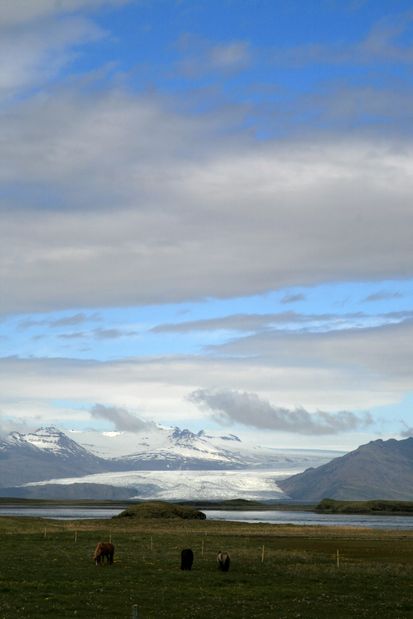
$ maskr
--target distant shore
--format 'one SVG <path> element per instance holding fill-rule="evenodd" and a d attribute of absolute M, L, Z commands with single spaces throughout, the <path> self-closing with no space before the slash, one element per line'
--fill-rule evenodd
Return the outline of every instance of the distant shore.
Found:
<path fill-rule="evenodd" d="M 263 502 L 240 499 L 217 501 L 175 501 L 180 504 L 190 506 L 200 510 L 263 511 L 279 511 L 312 512 L 326 514 L 337 514 L 394 515 L 413 516 L 413 502 L 407 501 L 374 500 L 366 501 L 342 501 L 330 499 L 325 499 L 319 503 L 277 502 Z M 114 500 L 62 499 L 32 499 L 0 497 L 0 506 L 18 506 L 23 509 L 37 506 L 42 507 L 87 507 L 88 509 L 113 508 L 126 509 L 129 505 L 147 501 L 127 500 L 118 501 Z"/>

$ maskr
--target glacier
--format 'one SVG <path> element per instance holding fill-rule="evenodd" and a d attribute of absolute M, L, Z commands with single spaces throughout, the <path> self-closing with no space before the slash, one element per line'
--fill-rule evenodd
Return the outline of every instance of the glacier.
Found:
<path fill-rule="evenodd" d="M 25 486 L 39 486 L 52 484 L 69 485 L 78 483 L 89 484 L 100 484 L 137 489 L 135 495 L 131 499 L 184 500 L 221 500 L 239 498 L 254 500 L 279 500 L 289 498 L 277 485 L 277 480 L 302 469 L 284 469 L 280 471 L 249 470 L 223 471 L 194 470 L 156 471 L 131 471 L 115 473 L 103 473 L 79 477 L 63 478 L 25 484 Z"/>

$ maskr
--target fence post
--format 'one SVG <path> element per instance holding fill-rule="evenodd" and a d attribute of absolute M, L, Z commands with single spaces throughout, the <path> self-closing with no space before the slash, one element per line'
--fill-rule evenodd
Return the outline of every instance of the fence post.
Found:
<path fill-rule="evenodd" d="M 262 564 L 264 562 L 265 552 L 265 545 L 262 546 L 261 560 Z"/>
<path fill-rule="evenodd" d="M 132 619 L 138 619 L 138 607 L 135 603 L 132 608 Z"/>
<path fill-rule="evenodd" d="M 339 551 L 337 548 L 336 555 L 336 563 L 338 569 L 340 566 L 340 558 Z"/>

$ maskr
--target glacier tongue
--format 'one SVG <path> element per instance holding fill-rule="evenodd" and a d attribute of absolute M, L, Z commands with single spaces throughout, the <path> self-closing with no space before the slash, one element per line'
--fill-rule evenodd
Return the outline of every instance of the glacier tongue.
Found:
<path fill-rule="evenodd" d="M 136 493 L 130 498 L 143 499 L 188 500 L 218 500 L 239 498 L 261 500 L 284 499 L 288 496 L 277 486 L 277 479 L 286 475 L 279 472 L 258 470 L 226 471 L 186 471 L 149 471 L 110 473 L 105 473 L 73 478 L 57 479 L 27 484 L 24 486 L 42 486 L 50 484 L 68 485 L 77 483 L 88 484 L 101 484 L 134 489 Z"/>

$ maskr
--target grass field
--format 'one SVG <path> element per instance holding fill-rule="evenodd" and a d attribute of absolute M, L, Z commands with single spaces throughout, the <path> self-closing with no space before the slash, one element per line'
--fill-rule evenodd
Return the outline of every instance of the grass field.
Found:
<path fill-rule="evenodd" d="M 210 618 L 285 618 L 324 619 L 349 617 L 402 618 L 413 617 L 413 533 L 401 532 L 304 527 L 200 521 L 131 521 L 127 519 L 67 522 L 25 518 L 6 518 L 0 518 L 1 553 L 0 582 L 0 619 L 49 617 L 55 619 L 66 617 L 93 619 L 98 617 L 131 618 L 133 605 L 137 605 L 139 619 Z M 111 538 L 116 548 L 114 566 L 95 567 L 91 557 L 96 543 Z M 180 550 L 191 546 L 195 555 L 193 570 L 185 573 L 180 570 Z M 219 573 L 215 559 L 218 550 L 229 550 L 232 561 L 230 573 Z"/>

